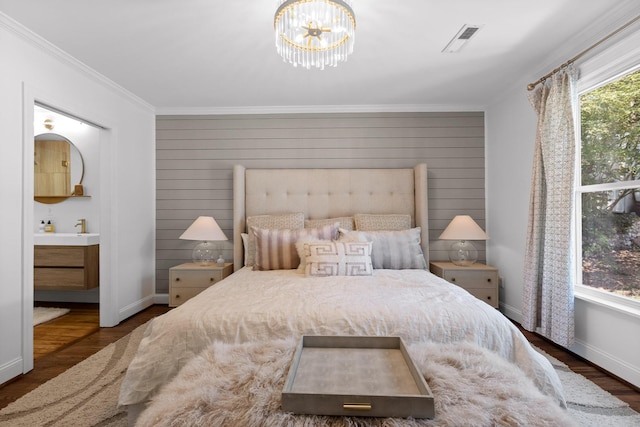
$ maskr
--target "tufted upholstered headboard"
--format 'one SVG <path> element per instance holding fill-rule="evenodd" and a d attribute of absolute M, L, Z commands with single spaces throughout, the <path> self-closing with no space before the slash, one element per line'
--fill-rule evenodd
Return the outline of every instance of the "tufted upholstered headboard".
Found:
<path fill-rule="evenodd" d="M 419 164 L 413 168 L 401 169 L 247 169 L 240 165 L 234 166 L 233 185 L 234 207 L 234 266 L 236 271 L 242 267 L 244 254 L 241 233 L 246 232 L 246 218 L 255 215 L 303 212 L 306 219 L 318 219 L 349 216 L 359 213 L 386 214 L 397 213 L 411 214 L 413 226 L 421 226 L 421 242 L 427 265 L 429 260 L 427 177 L 426 164 Z"/>

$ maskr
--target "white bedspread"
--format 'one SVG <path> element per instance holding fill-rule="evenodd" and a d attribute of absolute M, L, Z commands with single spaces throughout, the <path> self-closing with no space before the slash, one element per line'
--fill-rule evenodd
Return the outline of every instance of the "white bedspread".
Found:
<path fill-rule="evenodd" d="M 562 386 L 550 363 L 533 349 L 514 325 L 498 311 L 459 288 L 425 270 L 374 270 L 373 277 L 320 277 L 308 278 L 294 270 L 254 271 L 247 266 L 174 310 L 152 320 L 123 381 L 119 404 L 130 405 L 145 401 L 158 392 L 162 385 L 169 382 L 187 362 L 215 341 L 234 343 L 271 340 L 304 335 L 369 335 L 402 336 L 408 343 L 425 341 L 448 342 L 469 341 L 491 350 L 520 367 L 542 391 L 554 397 L 564 406 Z"/>

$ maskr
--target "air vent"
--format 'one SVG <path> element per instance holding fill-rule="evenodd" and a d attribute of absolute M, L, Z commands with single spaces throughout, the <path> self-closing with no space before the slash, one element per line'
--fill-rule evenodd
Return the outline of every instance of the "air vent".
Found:
<path fill-rule="evenodd" d="M 465 44 L 475 35 L 482 26 L 483 25 L 475 25 L 465 24 L 460 30 L 447 45 L 442 52 L 447 53 L 452 53 L 460 51 Z"/>
<path fill-rule="evenodd" d="M 463 32 L 458 38 L 458 39 L 462 39 L 467 40 L 471 38 L 479 29 L 479 27 L 467 27 Z"/>

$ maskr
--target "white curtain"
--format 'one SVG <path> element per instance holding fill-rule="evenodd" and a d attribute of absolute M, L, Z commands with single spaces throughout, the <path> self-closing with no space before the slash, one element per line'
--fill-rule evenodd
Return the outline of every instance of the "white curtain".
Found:
<path fill-rule="evenodd" d="M 523 318 L 522 325 L 525 329 L 538 332 L 555 342 L 566 347 L 572 344 L 574 339 L 574 303 L 573 286 L 574 278 L 573 265 L 574 255 L 573 238 L 575 147 L 575 138 L 573 109 L 576 99 L 575 90 L 576 72 L 571 68 L 556 73 L 528 96 L 538 116 L 525 257 L 523 296 Z"/>

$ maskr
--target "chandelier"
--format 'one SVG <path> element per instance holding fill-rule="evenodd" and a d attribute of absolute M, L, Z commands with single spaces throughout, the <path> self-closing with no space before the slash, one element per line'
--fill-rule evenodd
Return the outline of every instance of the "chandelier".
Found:
<path fill-rule="evenodd" d="M 292 63 L 295 68 L 299 65 L 308 69 L 312 67 L 322 69 L 326 66 L 337 66 L 339 62 L 345 62 L 348 55 L 353 52 L 356 25 L 355 16 L 349 0 L 281 0 L 274 17 L 275 41 L 277 50 L 285 62 Z"/>

